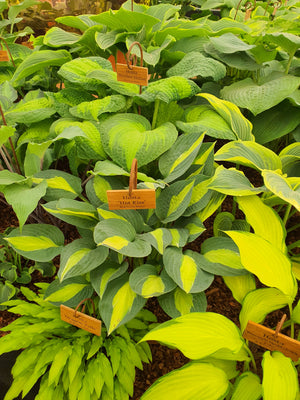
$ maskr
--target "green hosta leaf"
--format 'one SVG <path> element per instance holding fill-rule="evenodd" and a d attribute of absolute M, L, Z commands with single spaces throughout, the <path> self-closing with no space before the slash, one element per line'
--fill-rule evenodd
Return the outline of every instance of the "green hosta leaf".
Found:
<path fill-rule="evenodd" d="M 47 31 L 42 42 L 46 45 L 50 47 L 72 47 L 72 45 L 76 43 L 81 37 L 82 36 L 75 33 L 74 33 L 66 31 L 58 27 L 53 27 Z"/>
<path fill-rule="evenodd" d="M 163 228 L 158 228 L 154 230 L 144 234 L 140 237 L 144 240 L 149 243 L 161 254 L 163 254 L 166 247 L 170 245 L 172 243 L 173 239 L 172 234 L 169 229 Z"/>
<path fill-rule="evenodd" d="M 168 187 L 162 191 L 157 199 L 156 206 L 156 214 L 159 219 L 164 223 L 170 222 L 175 220 L 183 214 L 189 203 L 191 198 L 194 181 L 186 182 L 188 181 L 179 181 L 172 184 Z"/>
<path fill-rule="evenodd" d="M 16 101 L 18 97 L 18 93 L 17 92 L 8 80 L 0 85 L 0 96 L 6 97 L 8 99 L 12 102 Z"/>
<path fill-rule="evenodd" d="M 288 175 L 293 176 L 297 174 L 293 174 L 293 170 L 295 166 L 295 165 L 299 164 L 300 160 L 300 143 L 296 142 L 291 144 L 282 150 L 279 155 L 282 162 L 282 171 Z M 300 115 L 299 117 L 299 123 L 300 121 Z"/>
<path fill-rule="evenodd" d="M 193 293 L 200 292 L 208 288 L 212 282 L 214 277 L 210 274 L 202 270 L 202 256 L 197 253 L 187 249 L 183 254 L 182 250 L 175 247 L 168 247 L 165 251 L 163 257 L 163 262 L 168 275 L 187 293 Z"/>
<path fill-rule="evenodd" d="M 268 286 L 273 286 L 277 288 L 292 299 L 294 298 L 297 291 L 296 282 L 295 278 L 291 270 L 291 263 L 288 257 L 268 241 L 257 235 L 249 232 L 227 231 L 225 232 L 232 238 L 239 248 L 242 263 L 245 268 L 256 275 L 262 283 Z"/>
<path fill-rule="evenodd" d="M 139 233 L 150 230 L 149 229 L 149 227 L 145 224 L 143 219 L 139 211 L 135 210 L 117 210 L 111 211 L 109 210 L 107 205 L 102 205 L 101 207 L 97 209 L 99 217 L 99 220 L 119 219 L 130 223 L 134 228 L 137 233 Z"/>
<path fill-rule="evenodd" d="M 95 22 L 91 20 L 89 15 L 80 15 L 76 16 L 64 16 L 56 18 L 57 22 L 80 30 L 83 31 L 87 30 L 90 27 L 97 24 Z"/>
<path fill-rule="evenodd" d="M 210 182 L 210 181 L 207 176 L 201 175 L 196 175 L 195 178 L 194 187 L 193 187 L 191 199 L 187 208 L 183 215 L 185 216 L 189 216 L 205 208 L 206 206 L 209 202 L 211 198 L 213 193 L 212 190 L 207 189 Z"/>
<path fill-rule="evenodd" d="M 12 230 L 8 236 L 5 239 L 13 248 L 17 253 L 27 258 L 37 261 L 45 262 L 51 260 L 60 253 L 64 242 L 64 237 L 61 231 L 56 227 L 52 225 L 42 224 L 32 224 L 24 226 L 21 234 L 19 228 Z"/>
<path fill-rule="evenodd" d="M 107 219 L 99 222 L 96 226 L 94 232 L 94 239 L 98 246 L 105 246 L 110 248 L 121 254 L 132 257 L 144 257 L 150 254 L 151 250 L 150 244 L 136 236 L 136 232 L 133 226 L 128 222 L 124 220 L 120 219 Z"/>
<path fill-rule="evenodd" d="M 148 400 L 152 399 L 161 400 L 166 399 L 168 396 L 175 400 L 185 399 L 188 400 L 192 400 L 196 398 L 203 400 L 217 400 L 225 398 L 225 397 L 229 390 L 229 382 L 225 372 L 211 364 L 205 363 L 189 363 L 181 368 L 171 372 L 156 381 L 144 394 L 141 398 L 141 400 Z"/>
<path fill-rule="evenodd" d="M 78 239 L 64 247 L 61 253 L 61 257 L 60 268 L 58 274 L 60 281 L 70 278 L 75 276 L 82 275 L 93 270 L 103 263 L 106 259 L 108 255 L 108 248 L 102 247 L 94 248 L 94 244 L 89 241 L 85 239 Z"/>
<path fill-rule="evenodd" d="M 16 293 L 16 289 L 11 283 L 6 280 L 4 283 L 0 282 L 0 303 L 3 303 L 7 301 L 13 297 Z M 0 306 L 0 310 L 3 310 L 3 308 L 1 308 L 5 306 Z"/>
<path fill-rule="evenodd" d="M 125 97 L 118 95 L 111 95 L 113 96 L 108 96 L 101 99 L 80 103 L 80 104 L 70 109 L 70 113 L 74 116 L 79 118 L 97 121 L 99 116 L 104 113 L 112 113 L 120 111 L 126 107 L 126 101 Z"/>
<path fill-rule="evenodd" d="M 127 32 L 123 32 L 118 29 L 119 30 L 114 30 L 107 32 L 96 32 L 95 38 L 96 42 L 101 49 L 105 50 L 109 48 L 115 44 L 122 42 L 124 42 L 129 33 Z"/>
<path fill-rule="evenodd" d="M 253 140 L 252 129 L 252 125 L 249 120 L 244 117 L 236 105 L 228 101 L 222 100 L 210 94 L 199 94 L 199 96 L 204 97 L 216 111 L 226 122 L 236 136 L 237 139 L 244 140 Z"/>
<path fill-rule="evenodd" d="M 178 348 L 185 356 L 191 359 L 201 359 L 213 355 L 219 358 L 228 359 L 224 352 L 222 357 L 217 356 L 217 351 L 226 349 L 228 356 L 237 357 L 231 359 L 244 360 L 248 359 L 246 353 L 241 351 L 244 345 L 244 341 L 239 330 L 234 323 L 220 314 L 208 312 L 203 313 L 190 313 L 163 323 L 148 333 L 143 337 L 142 341 L 151 340 L 156 340 L 166 345 Z"/>
<path fill-rule="evenodd" d="M 50 127 L 53 122 L 52 119 L 47 119 L 45 120 L 31 124 L 19 138 L 17 143 L 19 148 L 20 147 L 24 144 L 29 143 L 45 143 L 43 142 L 48 141 L 50 142 L 53 137 L 50 133 Z"/>
<path fill-rule="evenodd" d="M 265 34 L 264 36 L 264 40 L 268 41 L 275 44 L 280 47 L 284 50 L 290 55 L 295 53 L 300 47 L 300 37 L 293 34 L 285 32 L 275 32 L 273 33 Z"/>
<path fill-rule="evenodd" d="M 26 152 L 24 162 L 24 171 L 26 176 L 30 176 L 33 175 L 41 170 L 41 168 L 46 167 L 44 164 L 45 154 L 52 142 L 51 140 L 50 140 L 43 143 L 28 143 L 26 150 Z"/>
<path fill-rule="evenodd" d="M 264 204 L 262 200 L 257 196 L 245 196 L 237 198 L 237 200 L 239 207 L 245 215 L 248 222 L 253 228 L 255 233 L 265 239 L 271 243 L 284 253 L 288 252 L 287 251 L 285 241 L 286 236 L 286 232 L 282 221 L 276 212 L 270 207 Z"/>
<path fill-rule="evenodd" d="M 254 322 L 259 323 L 263 322 L 267 314 L 271 312 L 279 309 L 289 304 L 290 300 L 288 296 L 284 294 L 279 290 L 275 288 L 264 288 L 255 290 L 247 294 L 244 299 L 242 304 L 242 308 L 241 312 L 239 316 L 241 326 L 241 330 L 244 331 L 249 320 Z"/>
<path fill-rule="evenodd" d="M 172 228 L 168 230 L 171 233 L 172 237 L 172 239 L 171 246 L 180 247 L 182 247 L 186 245 L 189 236 L 189 232 L 188 229 L 181 228 L 177 229 Z"/>
<path fill-rule="evenodd" d="M 128 262 L 123 262 L 122 264 L 118 264 L 108 260 L 108 261 L 104 262 L 101 266 L 91 271 L 91 282 L 95 290 L 101 299 L 102 298 L 108 284 L 115 279 L 120 277 L 127 271 L 128 267 Z"/>
<path fill-rule="evenodd" d="M 292 188 L 290 184 L 286 178 L 280 174 L 274 171 L 263 171 L 262 174 L 266 187 L 277 196 L 287 202 L 294 206 L 300 212 L 300 193 Z"/>
<path fill-rule="evenodd" d="M 97 213 L 95 208 L 89 203 L 70 199 L 65 199 L 63 198 L 57 201 L 53 201 L 46 203 L 43 207 L 46 211 L 60 219 L 66 222 L 82 228 L 93 228 L 98 221 Z"/>
<path fill-rule="evenodd" d="M 20 102 L 13 108 L 8 111 L 4 114 L 6 119 L 9 124 L 13 124 L 18 122 L 21 123 L 29 124 L 44 120 L 48 118 L 56 112 L 51 101 L 45 97 L 41 98 L 35 99 L 24 102 Z"/>
<path fill-rule="evenodd" d="M 17 267 L 10 262 L 1 262 L 0 265 L 0 276 L 2 277 L 10 282 L 12 282 L 16 281 L 17 277 L 18 277 L 16 272 L 17 268 Z"/>
<path fill-rule="evenodd" d="M 107 153 L 115 162 L 130 172 L 132 161 L 135 157 L 138 162 L 138 167 L 145 165 L 156 159 L 173 145 L 177 137 L 177 131 L 173 124 L 169 123 L 165 123 L 156 129 L 151 130 L 150 123 L 145 117 L 134 114 L 119 114 L 108 118 L 100 124 L 100 132 L 104 148 Z"/>
<path fill-rule="evenodd" d="M 15 128 L 14 127 L 2 125 L 0 128 L 0 146 L 1 146 L 7 141 L 9 137 L 13 136 L 15 132 Z"/>
<path fill-rule="evenodd" d="M 59 50 L 55 51 L 51 50 L 41 50 L 31 54 L 18 66 L 13 76 L 11 81 L 14 86 L 19 86 L 23 78 L 25 78 L 46 67 L 53 66 L 60 66 L 67 62 L 71 60 L 71 56 L 69 52 L 65 50 Z"/>
<path fill-rule="evenodd" d="M 48 301 L 57 305 L 64 304 L 69 307 L 76 307 L 80 301 L 89 297 L 93 295 L 93 289 L 89 282 L 87 282 L 84 278 L 80 277 L 75 277 L 64 280 L 61 284 L 58 279 L 54 280 L 47 288 L 45 294 L 45 301 Z"/>
<path fill-rule="evenodd" d="M 291 359 L 278 352 L 271 353 L 268 351 L 264 353 L 262 364 L 263 370 L 263 376 L 262 387 L 264 400 L 276 400 L 274 399 L 289 400 L 296 399 L 299 395 L 299 386 L 297 372 Z"/>
<path fill-rule="evenodd" d="M 262 386 L 259 377 L 251 372 L 248 371 L 241 374 L 236 381 L 234 387 L 231 399 L 234 400 L 257 400 L 261 399 L 262 393 Z"/>
<path fill-rule="evenodd" d="M 251 78 L 247 78 L 241 81 L 236 82 L 229 86 L 224 87 L 221 92 L 223 98 L 234 103 L 240 107 L 249 109 L 254 115 L 256 115 L 278 104 L 297 89 L 300 83 L 300 78 L 292 75 L 277 75 L 277 73 L 268 77 L 263 83 L 259 84 L 255 83 Z"/>
<path fill-rule="evenodd" d="M 255 47 L 255 45 L 249 45 L 240 39 L 235 35 L 232 33 L 228 33 L 215 37 L 210 37 L 210 41 L 211 41 L 216 49 L 221 52 L 231 54 L 236 52 L 245 51 L 249 50 Z"/>
<path fill-rule="evenodd" d="M 292 320 L 297 323 L 299 324 L 300 322 L 300 300 L 299 300 L 296 306 L 293 310 L 292 315 Z"/>
<path fill-rule="evenodd" d="M 206 229 L 202 222 L 202 221 L 197 215 L 193 215 L 189 217 L 182 217 L 178 219 L 175 225 L 178 229 L 179 230 L 183 228 L 183 230 L 188 232 L 188 237 L 187 242 L 190 242 L 189 243 L 193 241 L 201 235 Z M 176 243 L 175 246 L 177 246 L 178 247 Z"/>
<path fill-rule="evenodd" d="M 253 275 L 251 274 L 245 274 L 247 275 L 233 276 L 223 276 L 224 281 L 226 285 L 231 291 L 234 298 L 240 303 L 242 303 L 245 296 L 250 292 L 256 289 L 256 283 Z"/>
<path fill-rule="evenodd" d="M 279 157 L 274 152 L 267 148 L 255 142 L 251 141 L 233 141 L 235 142 L 230 142 L 221 147 L 221 149 L 216 152 L 215 157 L 215 161 L 228 161 L 254 168 L 260 170 L 266 169 L 271 170 L 281 169 L 282 167 L 281 161 Z"/>
<path fill-rule="evenodd" d="M 91 78 L 95 80 L 100 84 L 107 86 L 118 93 L 129 96 L 133 96 L 137 95 L 139 91 L 139 87 L 135 84 L 118 81 L 117 77 L 117 73 L 113 71 L 102 69 L 98 69 L 87 74 L 88 78 Z"/>
<path fill-rule="evenodd" d="M 198 76 L 205 78 L 210 77 L 215 81 L 218 81 L 226 76 L 226 69 L 224 65 L 218 61 L 212 58 L 205 57 L 199 52 L 188 52 L 184 57 L 179 63 L 172 67 L 167 71 L 167 76 L 182 76 L 186 78 L 192 78 Z"/>
<path fill-rule="evenodd" d="M 208 186 L 208 188 L 228 195 L 239 196 L 247 196 L 260 193 L 263 190 L 260 188 L 255 188 L 246 177 L 243 172 L 235 169 L 234 168 L 226 169 L 222 166 L 219 166 L 216 171 L 214 176 Z"/>
<path fill-rule="evenodd" d="M 5 196 L 6 200 L 13 208 L 16 214 L 19 221 L 20 229 L 21 230 L 27 219 L 30 214 L 34 211 L 37 206 L 40 199 L 45 195 L 47 187 L 47 183 L 44 181 L 34 187 L 30 187 L 18 183 L 10 185 L 4 188 L 3 192 Z"/>
<path fill-rule="evenodd" d="M 83 91 L 78 88 L 69 87 L 59 91 L 55 93 L 51 93 L 51 97 L 53 97 L 54 102 L 54 106 L 58 114 L 60 114 L 62 117 L 69 118 L 73 116 L 70 112 L 70 108 L 78 105 L 81 103 L 95 100 L 95 97 L 90 93 L 86 91 Z"/>
<path fill-rule="evenodd" d="M 204 292 L 196 293 L 187 293 L 178 286 L 176 289 L 169 293 L 159 296 L 158 300 L 160 305 L 165 312 L 172 318 L 176 318 L 182 315 L 188 314 L 192 312 L 205 312 L 207 307 L 207 302 L 206 297 Z"/>
<path fill-rule="evenodd" d="M 132 319 L 143 307 L 146 301 L 145 299 L 135 293 L 131 288 L 128 281 L 129 275 L 126 273 L 121 277 L 110 282 L 107 289 L 99 303 L 99 311 L 108 331 L 108 335 L 114 331 L 115 329 Z"/>
<path fill-rule="evenodd" d="M 194 133 L 195 134 L 182 135 L 178 137 L 176 141 L 169 150 L 160 157 L 159 162 L 159 167 L 160 171 L 164 177 L 164 181 L 169 183 L 173 181 L 182 175 L 186 172 L 193 162 L 198 153 L 200 147 L 204 138 L 204 134 Z"/>

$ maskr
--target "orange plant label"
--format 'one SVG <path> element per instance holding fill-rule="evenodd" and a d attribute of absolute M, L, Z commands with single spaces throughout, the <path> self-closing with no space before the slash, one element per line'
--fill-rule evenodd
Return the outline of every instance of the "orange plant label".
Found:
<path fill-rule="evenodd" d="M 97 319 L 83 313 L 75 310 L 64 305 L 60 305 L 60 309 L 61 319 L 66 322 L 77 327 L 87 331 L 95 335 L 100 336 L 101 334 L 101 321 Z"/>
<path fill-rule="evenodd" d="M 134 66 L 132 66 L 132 69 L 129 69 L 126 64 L 117 63 L 116 67 L 117 75 L 117 80 L 123 82 L 131 83 L 136 84 L 143 86 L 147 86 L 148 84 L 148 68 L 144 67 Z"/>
<path fill-rule="evenodd" d="M 244 338 L 262 347 L 272 351 L 280 351 L 286 356 L 290 358 L 294 361 L 297 361 L 300 357 L 300 342 L 287 336 L 280 333 L 276 334 L 275 331 L 264 326 L 248 320 L 248 323 L 243 335 Z"/>
<path fill-rule="evenodd" d="M 0 62 L 8 61 L 10 60 L 8 54 L 9 53 L 5 50 L 0 50 Z"/>
<path fill-rule="evenodd" d="M 156 204 L 155 189 L 133 189 L 130 197 L 129 190 L 108 190 L 107 193 L 108 204 L 110 210 L 133 209 L 156 209 Z"/>

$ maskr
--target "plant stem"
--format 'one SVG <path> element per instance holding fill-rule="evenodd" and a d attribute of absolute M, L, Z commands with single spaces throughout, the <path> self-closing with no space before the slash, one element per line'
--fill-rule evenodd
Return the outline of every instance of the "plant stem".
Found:
<path fill-rule="evenodd" d="M 290 67 L 294 56 L 295 54 L 295 52 L 293 52 L 293 53 L 289 55 L 289 59 L 286 67 L 285 74 L 288 74 L 289 72 Z"/>
<path fill-rule="evenodd" d="M 18 173 L 21 174 L 20 166 L 17 158 L 15 150 L 11 137 L 9 137 L 9 141 L 12 151 L 14 159 L 16 164 L 17 170 Z M 0 112 L 4 127 L 5 126 L 7 126 L 7 124 L 2 107 L 1 108 L 1 104 L 0 107 Z M 4 149 L 4 146 L 3 147 Z"/>
<path fill-rule="evenodd" d="M 283 220 L 283 224 L 286 225 L 288 219 L 292 206 L 291 204 L 288 204 L 286 208 L 285 214 Z"/>
<path fill-rule="evenodd" d="M 248 346 L 245 344 L 244 346 L 251 360 L 255 373 L 257 373 L 257 368 L 255 360 L 253 354 Z"/>
<path fill-rule="evenodd" d="M 7 167 L 7 168 L 10 172 L 14 172 L 4 152 L 1 146 L 0 151 L 0 155 L 2 156 L 3 160 L 5 163 Z"/>
<path fill-rule="evenodd" d="M 290 316 L 291 326 L 291 333 L 290 335 L 293 340 L 295 337 L 295 326 L 294 322 L 292 318 L 292 311 L 293 313 L 292 304 L 290 303 L 288 304 Z"/>
<path fill-rule="evenodd" d="M 152 122 L 152 129 L 155 129 L 156 125 L 157 118 L 158 112 L 160 101 L 161 100 L 157 99 L 155 101 L 154 110 Z"/>

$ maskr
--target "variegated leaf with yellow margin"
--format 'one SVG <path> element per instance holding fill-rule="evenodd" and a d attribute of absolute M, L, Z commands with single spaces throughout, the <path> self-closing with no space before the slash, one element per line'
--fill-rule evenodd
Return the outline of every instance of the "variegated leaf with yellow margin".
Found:
<path fill-rule="evenodd" d="M 233 391 L 232 395 L 231 400 L 257 400 L 261 399 L 262 393 L 262 386 L 259 377 L 255 374 L 249 371 L 246 371 L 239 376 L 234 385 Z"/>
<path fill-rule="evenodd" d="M 169 229 L 163 228 L 158 228 L 154 230 L 144 234 L 139 237 L 148 242 L 162 255 L 165 249 L 165 248 L 171 244 L 173 240 L 172 234 Z"/>
<path fill-rule="evenodd" d="M 253 275 L 251 274 L 244 274 L 246 275 L 232 276 L 223 276 L 224 281 L 226 285 L 231 291 L 234 298 L 240 303 L 242 303 L 244 298 L 250 292 L 256 289 L 256 283 Z"/>
<path fill-rule="evenodd" d="M 218 150 L 215 155 L 215 161 L 228 161 L 254 168 L 261 171 L 265 169 L 270 170 L 276 170 L 282 168 L 282 164 L 279 156 L 271 150 L 264 146 L 252 141 L 232 141 L 227 143 Z"/>
<path fill-rule="evenodd" d="M 140 210 L 112 210 L 114 211 L 109 210 L 108 206 L 109 205 L 105 204 L 100 206 L 102 207 L 97 208 L 99 219 L 100 220 L 119 219 L 124 221 L 128 221 L 133 226 L 137 233 L 141 233 L 150 230 L 149 226 L 145 224 L 142 215 L 140 214 Z"/>
<path fill-rule="evenodd" d="M 177 284 L 180 287 L 187 293 L 195 293 L 200 292 L 208 288 L 214 279 L 213 275 L 204 271 L 201 267 L 203 256 L 193 251 L 188 250 L 183 253 L 181 249 L 174 247 L 168 247 L 165 251 L 163 257 L 163 262 L 167 273 Z"/>
<path fill-rule="evenodd" d="M 261 282 L 267 286 L 276 287 L 289 297 L 290 295 L 290 302 L 293 300 L 297 292 L 297 287 L 296 280 L 292 272 L 290 259 L 275 246 L 272 243 L 253 233 L 233 231 L 226 231 L 227 235 L 231 237 L 239 248 L 242 263 L 245 268 L 257 276 Z"/>
<path fill-rule="evenodd" d="M 70 277 L 82 275 L 93 270 L 100 265 L 105 261 L 108 255 L 108 249 L 104 247 L 99 247 L 95 248 L 95 244 L 91 241 L 86 239 L 77 239 L 72 242 L 63 248 L 61 254 L 61 258 L 60 267 L 58 272 L 58 276 L 61 282 L 65 279 Z"/>
<path fill-rule="evenodd" d="M 127 271 L 128 267 L 128 263 L 126 262 L 119 264 L 110 260 L 106 260 L 102 265 L 91 271 L 90 275 L 91 279 L 91 283 L 93 287 L 99 296 L 101 299 L 107 287 L 107 286 L 111 281 L 120 277 Z"/>
<path fill-rule="evenodd" d="M 217 191 L 213 191 L 212 195 L 207 205 L 201 210 L 197 212 L 197 217 L 203 222 L 213 214 L 219 207 L 223 202 L 226 196 L 226 194 L 221 193 Z"/>
<path fill-rule="evenodd" d="M 175 288 L 176 284 L 163 269 L 160 274 L 157 269 L 154 265 L 146 264 L 143 265 L 138 267 L 130 274 L 129 282 L 130 286 L 134 292 L 145 298 L 149 298 L 155 296 L 159 296 L 169 292 Z"/>
<path fill-rule="evenodd" d="M 107 287 L 99 304 L 99 310 L 108 332 L 108 335 L 114 331 L 115 329 L 132 319 L 143 307 L 147 299 L 145 299 L 134 292 L 129 285 L 129 274 L 125 273 L 120 277 L 110 282 Z"/>
<path fill-rule="evenodd" d="M 188 206 L 183 215 L 186 216 L 190 216 L 195 213 L 205 208 L 209 202 L 212 196 L 213 191 L 208 188 L 210 181 L 209 177 L 203 175 L 195 176 L 195 180 L 191 198 Z"/>
<path fill-rule="evenodd" d="M 162 308 L 170 317 L 175 318 L 180 316 L 186 314 L 193 312 L 205 312 L 207 307 L 207 302 L 206 297 L 204 292 L 194 293 L 187 293 L 179 287 L 177 285 L 176 289 L 159 297 L 158 299 L 159 303 Z"/>
<path fill-rule="evenodd" d="M 133 226 L 130 222 L 121 219 L 113 218 L 111 219 L 103 220 L 99 222 L 96 226 L 94 230 L 94 240 L 98 246 L 105 246 L 121 254 L 132 257 L 144 257 L 150 254 L 151 250 L 151 245 L 138 237 L 135 230 Z"/>
<path fill-rule="evenodd" d="M 212 176 L 214 172 L 215 167 L 214 166 L 214 152 L 215 142 L 211 143 L 212 142 L 204 142 L 201 146 L 195 159 L 193 163 L 187 171 L 185 175 L 188 179 L 195 176 L 198 176 L 198 174 L 202 174 L 208 176 Z"/>

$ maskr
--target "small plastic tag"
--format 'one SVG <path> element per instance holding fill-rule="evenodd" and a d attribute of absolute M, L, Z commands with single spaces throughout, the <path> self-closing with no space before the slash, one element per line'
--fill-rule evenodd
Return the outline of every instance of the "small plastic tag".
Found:
<path fill-rule="evenodd" d="M 262 347 L 272 351 L 280 351 L 286 356 L 290 358 L 294 361 L 298 361 L 300 357 L 300 342 L 287 336 L 277 332 L 264 326 L 248 320 L 248 323 L 243 335 L 244 338 Z"/>
<path fill-rule="evenodd" d="M 107 193 L 108 204 L 110 210 L 133 209 L 156 209 L 156 198 L 154 189 L 133 189 L 130 196 L 129 190 L 108 190 Z"/>
<path fill-rule="evenodd" d="M 141 86 L 148 86 L 148 68 L 144 67 L 135 66 L 131 66 L 131 68 L 132 69 L 128 68 L 127 64 L 123 64 L 117 63 L 116 67 L 117 75 L 117 79 L 118 81 L 130 83 L 137 84 Z"/>
<path fill-rule="evenodd" d="M 66 322 L 77 327 L 87 331 L 95 335 L 100 336 L 101 334 L 101 321 L 97 319 L 83 313 L 75 310 L 64 305 L 60 305 L 60 307 L 61 319 Z"/>
<path fill-rule="evenodd" d="M 8 52 L 5 50 L 0 50 L 0 62 L 5 62 L 10 60 L 9 57 Z"/>

